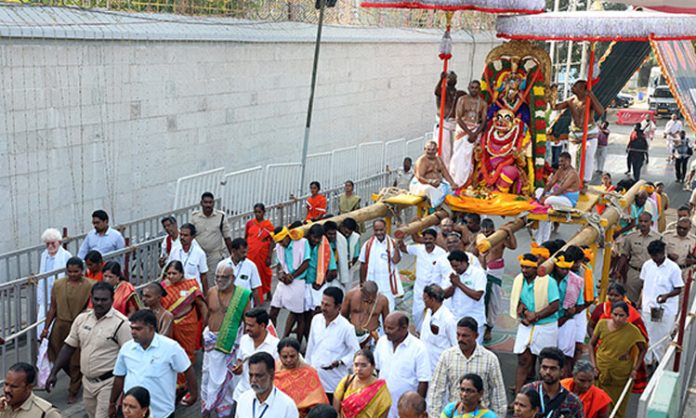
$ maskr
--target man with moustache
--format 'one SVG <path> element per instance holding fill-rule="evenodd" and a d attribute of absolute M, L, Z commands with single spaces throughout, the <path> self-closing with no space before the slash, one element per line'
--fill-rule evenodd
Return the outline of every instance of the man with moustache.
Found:
<path fill-rule="evenodd" d="M 48 402 L 38 397 L 33 393 L 33 389 L 36 378 L 36 371 L 34 367 L 27 363 L 20 362 L 11 366 L 6 373 L 3 388 L 3 393 L 0 397 L 0 418 L 61 418 L 60 412 Z"/>
<path fill-rule="evenodd" d="M 201 395 L 202 416 L 208 417 L 214 410 L 220 418 L 232 416 L 234 401 L 232 396 L 234 389 L 234 369 L 237 362 L 237 353 L 240 341 L 244 333 L 243 315 L 250 309 L 251 301 L 251 291 L 247 288 L 235 284 L 234 268 L 228 260 L 223 260 L 217 264 L 215 279 L 215 286 L 208 291 L 207 298 L 209 313 L 208 325 L 203 332 L 204 346 L 204 354 L 202 370 Z"/>
<path fill-rule="evenodd" d="M 275 372 L 275 358 L 266 352 L 258 352 L 249 357 L 248 378 L 251 388 L 240 395 L 237 409 L 236 418 L 246 418 L 250 417 L 257 418 L 265 417 L 272 418 L 298 418 L 299 414 L 293 399 L 275 387 L 273 383 Z"/>

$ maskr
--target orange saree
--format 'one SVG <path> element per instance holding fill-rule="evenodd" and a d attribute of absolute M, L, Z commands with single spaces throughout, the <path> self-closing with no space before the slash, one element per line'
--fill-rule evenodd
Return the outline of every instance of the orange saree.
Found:
<path fill-rule="evenodd" d="M 594 385 L 592 385 L 588 391 L 581 395 L 579 397 L 583 405 L 584 415 L 585 418 L 597 418 L 599 413 L 606 410 L 612 404 L 612 400 L 608 394 Z M 573 378 L 561 379 L 561 383 L 564 388 L 571 392 L 573 391 L 574 383 Z"/>
<path fill-rule="evenodd" d="M 125 315 L 129 317 L 129 308 L 137 310 L 141 308 L 141 306 L 138 295 L 134 287 L 130 282 L 124 281 L 120 281 L 114 292 L 113 304 L 113 308 Z"/>
<path fill-rule="evenodd" d="M 323 218 L 327 213 L 327 200 L 325 196 L 320 194 L 315 195 L 317 196 L 311 196 L 306 200 L 307 214 L 305 220 L 309 220 L 314 221 Z"/>
<path fill-rule="evenodd" d="M 274 227 L 272 223 L 267 219 L 260 222 L 254 218 L 246 223 L 246 239 L 248 246 L 248 251 L 247 258 L 251 260 L 257 267 L 262 284 L 260 295 L 260 303 L 263 303 L 263 297 L 271 291 L 272 275 L 272 269 L 266 264 L 270 251 L 270 244 L 272 240 L 271 234 L 273 233 Z"/>
<path fill-rule="evenodd" d="M 174 317 L 172 328 L 172 336 L 181 346 L 187 354 L 193 364 L 195 361 L 195 351 L 200 348 L 201 334 L 201 330 L 199 324 L 199 316 L 195 306 L 195 301 L 197 297 L 204 298 L 198 287 L 198 283 L 196 279 L 184 279 L 177 283 L 168 285 L 165 280 L 161 284 L 167 291 L 167 296 L 161 299 L 161 303 L 164 308 L 171 312 Z M 183 374 L 179 374 L 177 380 L 177 386 L 182 388 L 185 382 L 185 378 Z"/>
<path fill-rule="evenodd" d="M 305 364 L 293 369 L 283 369 L 282 365 L 276 370 L 274 381 L 275 386 L 293 399 L 302 418 L 306 416 L 311 408 L 319 404 L 330 404 L 321 384 L 319 377 L 315 369 Z"/>

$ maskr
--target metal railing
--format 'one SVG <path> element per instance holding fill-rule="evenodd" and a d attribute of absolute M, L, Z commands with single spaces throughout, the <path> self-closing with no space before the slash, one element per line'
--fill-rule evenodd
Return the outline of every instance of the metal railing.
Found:
<path fill-rule="evenodd" d="M 42 252 L 47 248 L 42 244 L 0 254 L 0 270 L 1 274 L 0 282 L 6 282 L 20 277 L 29 276 L 38 272 Z M 174 215 L 180 224 L 188 221 L 191 213 L 200 207 L 196 204 L 175 210 L 161 213 L 144 218 L 113 226 L 133 243 L 139 242 L 157 236 L 161 228 L 160 220 L 165 216 Z M 67 228 L 63 228 L 64 237 L 62 242 L 64 247 L 73 255 L 77 254 L 80 246 L 85 237 L 86 233 L 69 237 Z"/>
<path fill-rule="evenodd" d="M 648 417 L 654 418 L 661 417 L 679 418 L 683 416 L 686 399 L 689 393 L 690 382 L 696 365 L 696 298 L 694 298 L 694 287 L 687 284 L 686 288 L 691 288 L 688 297 L 682 303 L 691 303 L 684 321 L 684 331 L 680 342 L 680 337 L 678 333 L 671 342 L 639 400 L 637 416 L 641 418 Z"/>

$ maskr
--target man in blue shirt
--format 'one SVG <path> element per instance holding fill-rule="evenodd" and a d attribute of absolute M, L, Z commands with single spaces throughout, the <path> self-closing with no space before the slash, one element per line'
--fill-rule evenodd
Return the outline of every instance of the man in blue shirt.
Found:
<path fill-rule="evenodd" d="M 119 250 L 125 247 L 125 243 L 121 234 L 116 230 L 110 227 L 108 214 L 103 210 L 97 210 L 92 213 L 92 224 L 95 228 L 87 234 L 79 249 L 78 256 L 83 260 L 88 252 L 92 250 L 96 250 L 103 255 Z"/>
<path fill-rule="evenodd" d="M 120 349 L 113 373 L 115 377 L 110 399 L 109 412 L 110 417 L 116 417 L 116 403 L 120 395 L 134 386 L 141 386 L 149 390 L 151 401 L 152 418 L 166 418 L 174 416 L 176 391 L 176 381 L 177 373 L 185 373 L 190 396 L 188 405 L 194 404 L 198 396 L 198 387 L 194 369 L 185 352 L 177 342 L 164 336 L 157 334 L 157 318 L 151 310 L 139 310 L 130 317 L 130 324 L 133 340 L 127 343 Z"/>

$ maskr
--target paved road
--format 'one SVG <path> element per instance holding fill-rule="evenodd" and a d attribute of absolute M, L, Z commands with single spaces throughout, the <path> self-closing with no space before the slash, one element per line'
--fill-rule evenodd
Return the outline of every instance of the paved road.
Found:
<path fill-rule="evenodd" d="M 671 206 L 675 208 L 687 202 L 689 197 L 687 193 L 683 192 L 680 184 L 674 183 L 674 168 L 666 163 L 666 148 L 663 140 L 658 137 L 651 145 L 651 156 L 645 179 L 665 182 L 667 192 L 671 200 Z M 511 353 L 512 343 L 514 336 L 514 323 L 509 322 L 506 318 L 501 318 L 490 346 L 499 355 L 506 385 L 511 386 L 514 382 L 514 376 L 517 362 L 515 355 Z M 612 134 L 610 138 L 609 153 L 606 164 L 605 170 L 611 172 L 615 182 L 625 177 L 626 165 L 624 152 L 629 132 L 631 128 L 618 126 L 611 124 Z M 45 397 L 66 412 L 64 416 L 75 417 L 84 417 L 84 412 L 80 405 L 69 407 L 66 403 L 66 377 L 62 374 L 58 386 L 54 392 Z M 518 234 L 519 250 L 506 253 L 506 260 L 509 267 L 506 273 L 510 278 L 517 274 L 515 258 L 522 252 L 528 250 L 530 241 L 529 236 L 526 232 Z M 200 416 L 198 405 L 190 408 L 179 408 L 176 413 L 176 417 L 196 417 Z M 560 238 L 568 239 L 573 235 L 577 227 L 566 225 L 562 225 L 558 232 Z M 635 416 L 637 403 L 637 396 L 633 395 L 627 416 Z M 410 295 L 407 295 L 401 305 L 403 310 L 410 312 Z M 413 259 L 404 259 L 400 268 L 413 268 Z M 283 325 L 286 317 L 280 317 L 279 329 Z M 199 355 L 196 370 L 200 370 L 201 359 Z M 505 221 L 499 219 L 493 219 L 498 225 Z M 658 123 L 660 129 L 664 126 L 665 120 Z M 599 183 L 596 177 L 592 183 Z M 507 280 L 509 289 L 511 280 Z M 615 119 L 609 117 L 610 123 Z"/>

